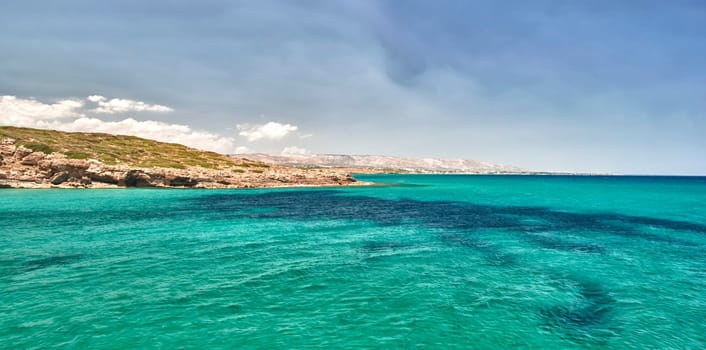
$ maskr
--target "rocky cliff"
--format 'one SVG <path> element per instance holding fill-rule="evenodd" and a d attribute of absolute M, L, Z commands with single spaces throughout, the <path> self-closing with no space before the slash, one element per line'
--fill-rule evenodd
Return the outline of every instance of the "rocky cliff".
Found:
<path fill-rule="evenodd" d="M 73 159 L 61 152 L 37 150 L 30 147 L 48 150 L 57 147 L 42 143 L 37 147 L 39 140 L 34 139 L 20 140 L 8 136 L 5 128 L 5 135 L 0 134 L 0 187 L 11 188 L 71 188 L 154 187 L 213 188 L 237 188 L 260 187 L 346 185 L 357 183 L 354 179 L 344 172 L 333 169 L 303 169 L 265 164 L 241 159 L 224 161 L 215 165 L 208 163 L 211 168 L 197 165 L 180 165 L 179 168 L 154 166 L 148 167 L 122 162 L 108 164 L 98 159 Z M 64 136 L 70 133 L 60 133 Z"/>

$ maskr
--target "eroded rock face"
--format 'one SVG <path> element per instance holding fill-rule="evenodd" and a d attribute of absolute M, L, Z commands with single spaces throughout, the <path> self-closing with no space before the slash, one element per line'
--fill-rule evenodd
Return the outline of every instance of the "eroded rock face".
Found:
<path fill-rule="evenodd" d="M 70 177 L 69 173 L 65 172 L 61 172 L 53 177 L 50 182 L 54 185 L 59 185 L 67 181 Z"/>
<path fill-rule="evenodd" d="M 57 187 L 86 187 L 90 188 L 105 187 L 171 187 L 194 188 L 231 188 L 295 186 L 348 185 L 355 183 L 355 179 L 341 170 L 331 169 L 304 169 L 279 166 L 262 167 L 236 166 L 226 169 L 210 169 L 195 167 L 184 169 L 162 168 L 137 168 L 120 165 L 108 165 L 96 160 L 84 160 L 68 159 L 63 154 L 53 153 L 48 155 L 41 152 L 35 152 L 23 146 L 16 146 L 15 141 L 11 139 L 2 139 L 0 143 L 0 188 L 11 187 L 29 187 L 34 188 Z"/>
<path fill-rule="evenodd" d="M 34 152 L 32 150 L 23 146 L 18 146 L 20 147 L 16 147 L 15 152 L 14 150 L 15 159 L 20 160 L 20 161 L 29 155 Z"/>
<path fill-rule="evenodd" d="M 175 176 L 166 180 L 168 180 L 168 186 L 183 187 L 193 187 L 197 185 L 198 183 L 199 182 L 194 179 L 189 177 L 183 176 Z"/>
<path fill-rule="evenodd" d="M 124 177 L 120 174 L 112 171 L 107 171 L 103 172 L 99 171 L 95 171 L 93 172 L 87 172 L 86 177 L 89 181 L 108 184 L 112 185 L 116 185 L 120 182 L 119 178 Z"/>
<path fill-rule="evenodd" d="M 141 170 L 131 170 L 126 173 L 123 183 L 125 187 L 156 187 L 151 181 L 152 180 L 150 176 Z"/>
<path fill-rule="evenodd" d="M 46 157 L 46 154 L 42 152 L 33 152 L 28 155 L 22 158 L 21 163 L 23 165 L 32 165 L 30 166 L 36 165 L 42 160 Z"/>

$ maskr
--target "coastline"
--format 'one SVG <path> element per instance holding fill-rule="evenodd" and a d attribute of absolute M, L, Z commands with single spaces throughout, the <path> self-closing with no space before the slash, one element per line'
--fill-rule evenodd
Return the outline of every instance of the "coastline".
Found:
<path fill-rule="evenodd" d="M 342 169 L 302 168 L 266 164 L 245 159 L 233 159 L 217 154 L 206 154 L 220 162 L 214 163 L 203 162 L 192 165 L 177 162 L 178 167 L 144 166 L 134 163 L 116 162 L 110 165 L 96 158 L 81 159 L 71 158 L 70 154 L 32 149 L 11 138 L 5 138 L 0 141 L 0 188 L 31 188 L 35 189 L 54 188 L 130 188 L 135 187 L 156 188 L 261 188 L 365 185 L 356 181 L 349 173 Z M 179 160 L 179 153 L 171 158 L 152 156 L 157 161 Z M 138 148 L 135 152 L 144 152 Z"/>
<path fill-rule="evenodd" d="M 230 189 L 276 189 L 299 188 L 328 188 L 384 186 L 385 184 L 370 182 L 359 181 L 343 184 L 323 184 L 319 185 L 303 184 L 288 184 L 256 186 L 237 186 L 237 185 L 218 187 L 202 187 L 166 186 L 144 187 L 130 187 L 107 184 L 95 184 L 91 186 L 55 185 L 40 184 L 33 182 L 17 181 L 13 180 L 9 181 L 4 181 L 0 180 L 0 190 L 20 189 L 25 190 L 63 190 L 68 189 L 72 190 L 77 189 L 121 190 L 126 189 L 164 189 L 193 190 L 207 190 Z"/>

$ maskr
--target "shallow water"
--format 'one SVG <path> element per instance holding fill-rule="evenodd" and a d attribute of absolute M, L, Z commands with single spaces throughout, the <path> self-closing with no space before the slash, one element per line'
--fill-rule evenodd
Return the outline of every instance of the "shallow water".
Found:
<path fill-rule="evenodd" d="M 559 348 L 704 348 L 706 336 L 706 178 L 650 177 L 618 177 L 385 175 L 357 177 L 389 185 L 360 188 L 245 190 L 0 190 L 0 348 L 88 347 L 93 348 L 165 347 L 212 348 L 393 347 L 493 348 L 500 347 Z"/>

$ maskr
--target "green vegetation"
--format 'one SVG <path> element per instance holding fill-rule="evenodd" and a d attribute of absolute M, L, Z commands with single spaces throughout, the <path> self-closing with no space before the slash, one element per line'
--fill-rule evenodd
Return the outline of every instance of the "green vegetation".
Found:
<path fill-rule="evenodd" d="M 44 152 L 45 154 L 49 154 L 55 152 L 55 149 L 45 144 L 34 142 L 31 142 L 27 143 L 22 143 L 23 146 L 30 149 L 35 152 Z"/>
<path fill-rule="evenodd" d="M 0 127 L 0 139 L 11 138 L 15 139 L 18 145 L 22 145 L 35 151 L 41 151 L 48 154 L 55 152 L 64 154 L 71 159 L 96 159 L 110 165 L 122 164 L 132 166 L 148 168 L 154 167 L 177 168 L 181 169 L 191 166 L 197 166 L 213 169 L 223 169 L 235 167 L 269 167 L 265 164 L 251 161 L 234 159 L 217 153 L 193 149 L 180 144 L 166 143 L 131 136 L 115 135 L 100 133 L 73 133 L 49 130 L 12 127 Z"/>
<path fill-rule="evenodd" d="M 90 155 L 86 153 L 78 152 L 72 152 L 68 151 L 70 152 L 65 152 L 66 157 L 70 159 L 89 159 L 90 157 Z"/>

